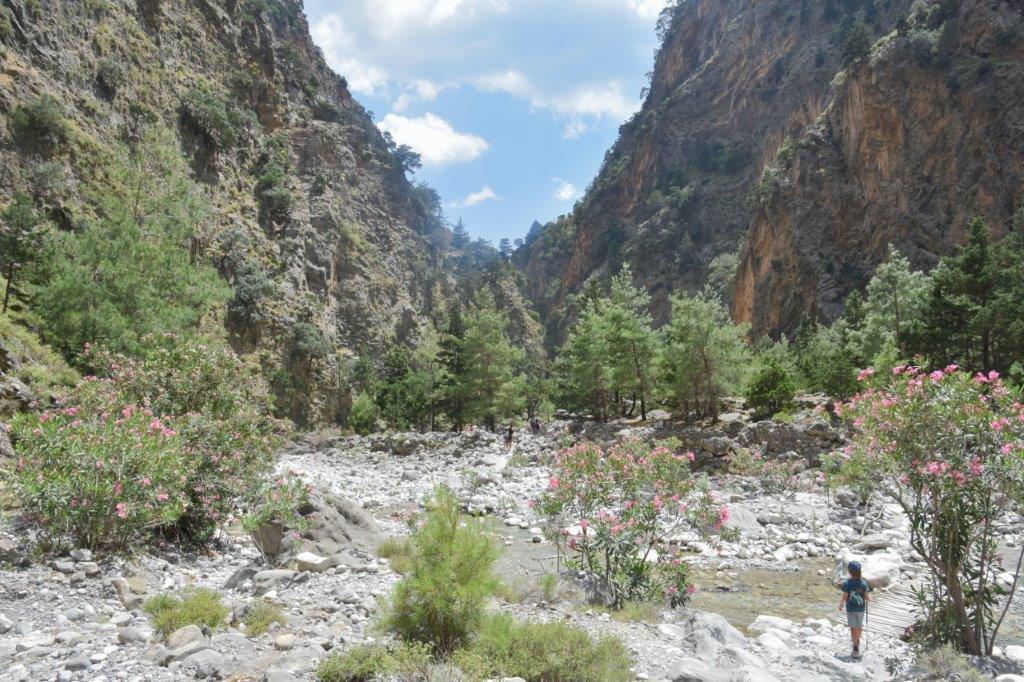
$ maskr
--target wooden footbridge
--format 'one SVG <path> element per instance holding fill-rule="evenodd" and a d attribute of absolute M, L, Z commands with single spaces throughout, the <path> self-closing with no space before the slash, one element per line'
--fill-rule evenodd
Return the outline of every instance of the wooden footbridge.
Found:
<path fill-rule="evenodd" d="M 924 585 L 924 579 L 917 578 L 903 583 L 889 590 L 872 592 L 868 605 L 867 624 L 865 629 L 868 634 L 880 634 L 897 638 L 901 637 L 908 627 L 916 623 L 921 615 L 921 609 L 913 591 Z M 845 613 L 833 613 L 834 620 L 845 623 Z"/>

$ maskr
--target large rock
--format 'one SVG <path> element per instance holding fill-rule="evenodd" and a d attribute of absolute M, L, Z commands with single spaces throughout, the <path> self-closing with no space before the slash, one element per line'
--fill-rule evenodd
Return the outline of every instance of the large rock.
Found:
<path fill-rule="evenodd" d="M 706 662 L 696 658 L 684 658 L 674 663 L 666 674 L 666 678 L 674 682 L 731 682 L 733 678 L 730 672 L 714 668 Z"/>
<path fill-rule="evenodd" d="M 110 581 L 126 610 L 132 610 L 140 606 L 145 598 L 147 590 L 147 578 L 141 573 L 136 573 L 130 576 L 114 578 Z"/>
<path fill-rule="evenodd" d="M 230 673 L 227 660 L 220 652 L 212 649 L 204 649 L 194 653 L 182 661 L 181 666 L 183 670 L 191 672 L 197 679 L 226 679 Z"/>
<path fill-rule="evenodd" d="M 838 586 L 849 577 L 847 566 L 850 561 L 856 560 L 862 565 L 862 576 L 870 585 L 874 589 L 883 589 L 888 587 L 898 580 L 903 563 L 902 559 L 899 555 L 888 552 L 882 552 L 874 554 L 859 554 L 848 548 L 844 548 L 837 557 L 833 578 L 834 584 Z"/>
<path fill-rule="evenodd" d="M 288 585 L 296 577 L 296 571 L 285 569 L 271 569 L 256 573 L 252 578 L 254 589 L 256 593 L 264 593 L 270 590 Z"/>
<path fill-rule="evenodd" d="M 168 648 L 173 650 L 181 648 L 194 642 L 203 640 L 204 635 L 200 627 L 194 624 L 190 624 L 176 630 L 168 636 L 166 644 Z"/>
<path fill-rule="evenodd" d="M 747 641 L 743 634 L 729 623 L 722 615 L 706 612 L 697 611 L 687 615 L 684 619 L 677 623 L 684 633 L 681 641 L 692 646 L 705 643 L 712 643 L 716 649 L 728 646 L 746 646 Z"/>
<path fill-rule="evenodd" d="M 282 544 L 281 557 L 286 561 L 293 559 L 300 553 L 310 552 L 320 556 L 331 557 L 354 548 L 372 554 L 386 537 L 374 519 L 357 504 L 343 497 L 318 491 L 311 495 L 308 503 L 299 511 L 309 522 L 309 526 L 298 542 L 288 533 Z"/>
<path fill-rule="evenodd" d="M 761 538 L 765 532 L 763 526 L 758 522 L 757 515 L 742 505 L 738 504 L 729 504 L 727 507 L 729 511 L 729 518 L 726 524 L 727 527 L 734 527 L 740 530 L 742 539 L 752 539 Z"/>

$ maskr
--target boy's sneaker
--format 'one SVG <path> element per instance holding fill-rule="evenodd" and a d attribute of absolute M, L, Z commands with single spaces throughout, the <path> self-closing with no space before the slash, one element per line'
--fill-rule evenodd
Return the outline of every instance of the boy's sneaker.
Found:
<path fill-rule="evenodd" d="M 854 647 L 852 651 L 852 656 L 855 658 L 860 658 L 860 654 L 859 647 Z"/>

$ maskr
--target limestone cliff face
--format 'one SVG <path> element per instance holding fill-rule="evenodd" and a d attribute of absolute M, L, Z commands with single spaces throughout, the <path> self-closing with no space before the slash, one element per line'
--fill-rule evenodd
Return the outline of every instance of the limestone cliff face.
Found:
<path fill-rule="evenodd" d="M 73 142 L 46 159 L 19 151 L 6 122 L 0 133 L 0 155 L 6 168 L 0 183 L 3 195 L 30 185 L 43 163 L 69 180 L 49 190 L 45 205 L 57 224 L 67 230 L 97 210 L 81 189 L 101 183 L 104 165 L 132 136 L 142 118 L 167 134 L 214 211 L 197 240 L 237 292 L 224 317 L 232 344 L 242 352 L 256 354 L 273 386 L 281 410 L 301 424 L 340 419 L 347 410 L 343 368 L 353 353 L 375 352 L 396 341 L 410 339 L 459 289 L 445 259 L 452 260 L 451 236 L 441 223 L 436 195 L 408 182 L 400 163 L 366 112 L 351 96 L 344 79 L 331 71 L 311 39 L 300 0 L 0 0 L 0 114 L 42 95 L 54 96 L 71 125 Z M 325 357 L 309 358 L 309 347 L 328 348 Z"/>
<path fill-rule="evenodd" d="M 892 242 L 920 267 L 928 268 L 962 236 L 965 225 L 973 216 L 983 215 L 998 232 L 1024 202 L 1024 26 L 1021 5 L 994 0 L 962 0 L 946 3 L 945 18 L 934 12 L 911 17 L 909 25 L 876 43 L 870 58 L 837 77 L 834 101 L 800 138 L 788 163 L 780 163 L 761 193 L 735 286 L 734 315 L 758 331 L 780 333 L 792 330 L 804 313 L 834 320 L 849 292 L 864 285 Z"/>
<path fill-rule="evenodd" d="M 639 282 L 651 290 L 657 322 L 666 319 L 670 292 L 701 289 L 710 280 L 729 281 L 749 223 L 750 211 L 746 199 L 785 138 L 798 136 L 832 101 L 831 82 L 839 68 L 842 37 L 854 21 L 866 21 L 877 34 L 889 30 L 910 5 L 909 0 L 856 3 L 780 0 L 685 0 L 667 14 L 663 44 L 657 56 L 650 88 L 641 111 L 624 125 L 597 178 L 571 213 L 547 226 L 515 254 L 515 261 L 528 277 L 529 294 L 547 323 L 549 343 L 559 340 L 572 313 L 572 297 L 589 277 L 608 277 L 629 262 Z"/>

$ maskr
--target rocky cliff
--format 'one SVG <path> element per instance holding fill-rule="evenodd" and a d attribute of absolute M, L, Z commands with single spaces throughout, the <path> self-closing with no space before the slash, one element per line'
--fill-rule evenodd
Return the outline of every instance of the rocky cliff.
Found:
<path fill-rule="evenodd" d="M 754 329 L 777 333 L 792 330 L 804 313 L 830 320 L 840 314 L 847 293 L 865 284 L 892 242 L 919 267 L 928 268 L 962 236 L 965 225 L 973 216 L 983 215 L 998 233 L 1024 201 L 1024 7 L 1019 3 L 985 0 L 963 0 L 914 7 L 907 23 L 875 44 L 868 58 L 837 76 L 833 100 L 821 116 L 798 137 L 790 156 L 766 177 L 737 279 L 733 311 L 738 319 L 751 322 Z"/>
<path fill-rule="evenodd" d="M 0 11 L 0 113 L 4 113 L 0 149 L 5 170 L 0 179 L 0 195 L 29 190 L 59 228 L 69 230 L 98 211 L 89 189 L 107 183 L 112 163 L 144 126 L 169 143 L 213 211 L 194 237 L 197 255 L 212 260 L 235 291 L 223 320 L 236 350 L 256 354 L 273 386 L 281 410 L 301 424 L 339 419 L 347 409 L 343 378 L 345 364 L 354 353 L 373 352 L 392 342 L 408 340 L 459 292 L 450 264 L 467 262 L 453 251 L 436 194 L 407 180 L 401 153 L 385 139 L 311 40 L 300 0 L 91 0 L 56 2 L 1 0 Z M 18 144 L 6 113 L 44 96 L 55 102 L 68 123 L 68 143 L 42 154 Z M 536 331 L 523 321 L 526 335 Z"/>
<path fill-rule="evenodd" d="M 606 278 L 629 262 L 640 283 L 651 289 L 657 322 L 665 319 L 670 292 L 699 290 L 710 280 L 727 289 L 751 218 L 747 198 L 787 137 L 796 137 L 832 103 L 831 81 L 840 67 L 842 49 L 854 25 L 863 21 L 873 35 L 887 32 L 908 9 L 910 0 L 832 2 L 780 0 L 686 0 L 673 5 L 661 18 L 663 43 L 657 55 L 650 87 L 641 111 L 621 128 L 619 139 L 607 155 L 601 171 L 572 213 L 539 230 L 514 257 L 530 281 L 530 295 L 548 324 L 549 342 L 559 339 L 572 312 L 572 297 L 589 277 Z"/>

